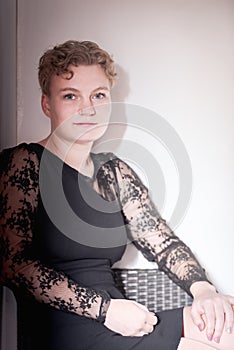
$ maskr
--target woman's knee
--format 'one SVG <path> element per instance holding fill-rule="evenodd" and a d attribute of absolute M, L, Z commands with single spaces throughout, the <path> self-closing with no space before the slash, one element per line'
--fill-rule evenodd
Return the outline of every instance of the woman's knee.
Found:
<path fill-rule="evenodd" d="M 190 350 L 194 349 L 206 349 L 229 350 L 234 349 L 234 333 L 229 334 L 224 331 L 223 332 L 219 343 L 217 343 L 213 340 L 208 340 L 206 332 L 206 327 L 201 332 L 193 320 L 191 314 L 191 307 L 185 307 L 183 311 L 183 320 L 184 340 L 182 337 L 181 344 L 181 349 L 179 346 L 178 350 L 186 349 Z M 186 343 L 188 344 L 188 341 L 186 342 L 186 338 L 192 344 L 193 340 L 196 347 L 186 347 Z M 204 322 L 206 325 L 206 319 L 204 315 Z M 209 346 L 205 348 L 204 345 Z"/>
<path fill-rule="evenodd" d="M 218 348 L 215 348 L 206 344 L 190 339 L 182 337 L 178 347 L 177 350 L 214 350 Z"/>

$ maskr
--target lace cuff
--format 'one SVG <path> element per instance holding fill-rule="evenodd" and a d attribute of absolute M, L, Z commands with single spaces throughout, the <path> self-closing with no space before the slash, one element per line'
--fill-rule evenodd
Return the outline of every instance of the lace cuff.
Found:
<path fill-rule="evenodd" d="M 96 319 L 98 322 L 103 323 L 105 322 L 106 316 L 110 303 L 111 298 L 107 292 L 103 290 L 99 290 L 98 293 L 102 298 L 101 305 L 100 304 L 99 314 L 97 318 Z"/>

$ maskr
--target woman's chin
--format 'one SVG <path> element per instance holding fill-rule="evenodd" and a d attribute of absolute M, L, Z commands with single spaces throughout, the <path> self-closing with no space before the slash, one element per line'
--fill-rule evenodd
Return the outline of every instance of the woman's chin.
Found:
<path fill-rule="evenodd" d="M 100 127 L 96 129 L 88 131 L 82 134 L 77 137 L 75 142 L 78 143 L 90 142 L 94 142 L 99 139 L 103 136 L 107 129 L 106 127 Z"/>
<path fill-rule="evenodd" d="M 102 126 L 97 128 L 83 132 L 79 131 L 80 132 L 74 132 L 74 128 L 72 131 L 71 129 L 67 130 L 62 129 L 62 128 L 57 130 L 54 133 L 55 136 L 62 141 L 67 144 L 70 144 L 71 147 L 73 143 L 77 144 L 81 144 L 94 142 L 103 136 L 107 129 L 107 127 L 106 126 Z"/>

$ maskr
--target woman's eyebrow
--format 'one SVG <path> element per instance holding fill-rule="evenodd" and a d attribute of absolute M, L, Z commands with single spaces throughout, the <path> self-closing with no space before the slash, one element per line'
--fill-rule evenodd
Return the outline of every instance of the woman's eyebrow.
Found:
<path fill-rule="evenodd" d="M 72 87 L 65 87 L 63 88 L 62 88 L 58 91 L 61 92 L 71 91 L 74 92 L 79 92 L 77 93 L 81 92 L 80 90 Z M 101 90 L 109 91 L 110 89 L 106 86 L 100 86 L 91 91 L 94 92 Z"/>
<path fill-rule="evenodd" d="M 59 89 L 59 92 L 73 91 L 74 92 L 79 92 L 81 91 L 75 88 L 70 87 L 66 87 L 64 88 Z"/>
<path fill-rule="evenodd" d="M 106 86 L 101 86 L 97 88 L 92 91 L 95 92 L 99 90 L 103 90 L 107 91 L 111 90 Z"/>

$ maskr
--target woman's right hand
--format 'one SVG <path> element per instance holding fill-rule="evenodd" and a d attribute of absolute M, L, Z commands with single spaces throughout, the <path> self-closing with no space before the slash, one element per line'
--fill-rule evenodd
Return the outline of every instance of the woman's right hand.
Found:
<path fill-rule="evenodd" d="M 152 332 L 158 320 L 155 314 L 151 312 L 144 306 L 134 301 L 122 299 L 111 299 L 111 301 L 107 311 L 106 318 L 104 325 L 111 330 L 124 336 L 143 336 L 144 334 L 148 334 Z"/>

